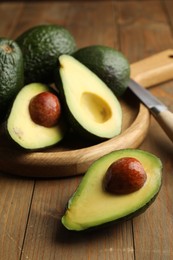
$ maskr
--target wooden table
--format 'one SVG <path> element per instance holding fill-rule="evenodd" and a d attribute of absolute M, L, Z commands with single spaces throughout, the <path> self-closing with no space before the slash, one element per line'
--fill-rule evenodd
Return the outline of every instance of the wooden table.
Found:
<path fill-rule="evenodd" d="M 152 117 L 148 134 L 140 148 L 153 153 L 163 161 L 163 185 L 160 193 L 154 204 L 143 214 L 130 221 L 113 226 L 109 228 L 87 233 L 71 233 L 62 228 L 60 221 L 66 202 L 81 180 L 81 176 L 63 179 L 39 179 L 19 177 L 0 172 L 0 260 L 55 260 L 61 260 L 109 259 L 116 260 L 126 259 L 147 260 L 164 260 L 173 259 L 173 241 L 172 237 L 173 223 L 173 147 L 171 142 Z M 61 24 L 68 28 L 76 39 L 78 47 L 94 44 L 101 44 L 111 46 L 122 51 L 132 63 L 163 50 L 173 48 L 173 0 L 136 0 L 106 1 L 72 1 L 4 2 L 0 2 L 0 36 L 8 37 L 13 39 L 26 29 L 36 24 L 51 23 Z M 152 88 L 151 92 L 158 97 L 173 111 L 173 80 Z"/>

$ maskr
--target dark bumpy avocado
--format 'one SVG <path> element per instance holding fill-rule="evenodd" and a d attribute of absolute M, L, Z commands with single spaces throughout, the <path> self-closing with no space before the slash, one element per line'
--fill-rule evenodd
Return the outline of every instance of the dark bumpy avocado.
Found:
<path fill-rule="evenodd" d="M 53 83 L 53 71 L 56 65 L 58 56 L 61 54 L 70 54 L 75 51 L 76 47 L 75 41 L 73 37 L 67 29 L 62 26 L 58 25 L 54 25 L 50 24 L 51 25 L 39 25 L 31 28 L 19 36 L 16 40 L 22 50 L 24 57 L 24 59 L 25 85 L 32 82 Z"/>
<path fill-rule="evenodd" d="M 162 163 L 158 158 L 150 153 L 136 149 L 126 149 L 113 152 L 102 157 L 92 164 L 86 173 L 76 191 L 70 199 L 68 203 L 68 207 L 62 219 L 62 223 L 67 229 L 72 230 L 79 231 L 109 223 L 123 221 L 131 218 L 146 210 L 156 197 L 161 187 L 162 169 Z M 147 179 L 143 187 L 136 191 L 125 195 L 116 195 L 106 192 L 103 186 L 103 179 L 108 168 L 114 161 L 125 157 L 133 157 L 140 161 L 147 175 Z"/>
<path fill-rule="evenodd" d="M 58 76 L 60 73 L 61 81 L 55 82 L 60 92 L 61 98 L 64 102 L 64 105 L 67 112 L 69 122 L 73 129 L 83 137 L 84 136 L 89 139 L 94 140 L 106 139 L 111 138 L 119 134 L 121 130 L 122 118 L 122 112 L 120 104 L 118 100 L 111 90 L 107 86 L 104 82 L 85 66 L 73 57 L 69 55 L 62 55 L 59 57 L 60 67 L 59 72 L 57 71 Z"/>
<path fill-rule="evenodd" d="M 94 46 L 90 46 L 82 48 L 73 53 L 73 56 L 85 65 L 102 79 L 112 90 L 115 94 L 115 95 L 120 96 L 124 93 L 127 87 L 127 83 L 129 79 L 130 73 L 130 67 L 128 61 L 124 55 L 120 52 L 112 48 L 106 46 L 98 45 L 92 45 Z"/>
<path fill-rule="evenodd" d="M 39 83 L 32 83 L 27 85 L 19 92 L 14 101 L 9 117 L 7 121 L 7 129 L 10 136 L 14 141 L 22 147 L 26 149 L 38 149 L 48 147 L 53 145 L 59 142 L 64 137 L 65 131 L 64 125 L 62 121 L 61 121 L 56 125 L 52 127 L 45 127 L 37 124 L 32 121 L 29 111 L 29 104 L 31 99 L 40 93 L 47 91 L 52 91 L 47 86 Z"/>
<path fill-rule="evenodd" d="M 18 45 L 15 41 L 9 39 L 1 38 L 0 39 L 0 123 L 4 120 L 11 103 L 20 89 L 22 88 L 24 83 L 23 58 L 22 53 Z"/>

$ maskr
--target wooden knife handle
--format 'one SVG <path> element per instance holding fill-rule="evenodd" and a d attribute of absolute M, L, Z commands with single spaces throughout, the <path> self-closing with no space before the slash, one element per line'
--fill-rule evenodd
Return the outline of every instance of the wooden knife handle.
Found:
<path fill-rule="evenodd" d="M 173 49 L 169 49 L 164 51 L 157 54 L 155 54 L 149 57 L 132 64 L 130 68 L 131 68 L 131 78 L 138 82 L 139 83 L 145 88 L 153 86 L 169 80 L 173 79 Z"/>
<path fill-rule="evenodd" d="M 156 85 L 169 80 L 173 79 L 173 49 L 169 49 L 164 51 L 144 59 L 132 64 L 131 65 L 131 78 L 133 79 L 141 85 L 146 88 Z M 168 110 L 164 110 L 157 114 L 153 113 L 153 114 L 160 125 L 172 142 L 173 140 L 173 113 Z"/>
<path fill-rule="evenodd" d="M 161 112 L 155 116 L 155 117 L 159 124 L 165 132 L 172 142 L 173 142 L 173 113 L 168 110 L 165 110 Z"/>

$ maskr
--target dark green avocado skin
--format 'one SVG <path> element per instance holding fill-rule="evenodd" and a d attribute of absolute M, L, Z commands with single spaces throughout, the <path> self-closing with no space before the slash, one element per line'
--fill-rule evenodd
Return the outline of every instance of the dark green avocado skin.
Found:
<path fill-rule="evenodd" d="M 85 47 L 78 49 L 78 50 L 72 54 L 73 56 L 74 57 L 86 66 L 92 71 L 107 84 L 108 87 L 113 91 L 116 96 L 122 96 L 124 93 L 126 89 L 130 74 L 130 68 L 129 63 L 125 56 L 120 52 L 110 47 L 102 45 L 93 45 Z"/>
<path fill-rule="evenodd" d="M 24 82 L 23 56 L 20 48 L 16 42 L 10 39 L 2 38 L 0 38 L 0 122 L 4 121 L 7 113 L 16 95 L 23 86 Z"/>
<path fill-rule="evenodd" d="M 31 28 L 22 33 L 16 40 L 20 47 L 23 53 L 24 59 L 24 65 L 25 85 L 33 82 L 48 83 L 53 83 L 54 81 L 53 72 L 56 66 L 58 58 L 60 54 L 70 54 L 76 50 L 76 43 L 73 37 L 69 31 L 65 28 L 63 26 L 50 24 L 51 25 L 39 25 Z"/>

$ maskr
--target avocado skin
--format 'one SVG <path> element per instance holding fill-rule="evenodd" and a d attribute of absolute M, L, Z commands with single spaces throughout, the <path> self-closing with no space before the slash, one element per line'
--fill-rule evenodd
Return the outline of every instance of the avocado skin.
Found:
<path fill-rule="evenodd" d="M 53 72 L 57 63 L 57 58 L 62 54 L 70 54 L 76 50 L 76 43 L 73 37 L 67 29 L 62 26 L 58 25 L 48 24 L 49 25 L 39 25 L 31 28 L 27 30 L 19 36 L 16 40 L 20 47 L 23 53 L 24 59 L 24 65 L 25 85 L 33 82 L 48 83 L 53 83 L 54 81 Z"/>
<path fill-rule="evenodd" d="M 6 117 L 7 114 L 14 99 L 16 95 L 24 85 L 24 75 L 23 60 L 23 56 L 20 48 L 16 42 L 10 39 L 4 38 L 0 38 L 0 92 L 0 122 L 1 122 L 5 121 Z"/>
<path fill-rule="evenodd" d="M 92 45 L 77 50 L 77 51 L 72 54 L 73 56 L 86 66 L 105 82 L 108 86 L 113 91 L 116 96 L 121 96 L 125 92 L 129 78 L 130 74 L 130 68 L 129 63 L 125 56 L 120 52 L 111 47 L 100 45 Z"/>

